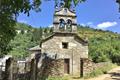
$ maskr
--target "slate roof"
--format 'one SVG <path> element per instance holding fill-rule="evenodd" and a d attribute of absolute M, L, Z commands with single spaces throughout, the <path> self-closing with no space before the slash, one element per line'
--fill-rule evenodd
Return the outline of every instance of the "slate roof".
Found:
<path fill-rule="evenodd" d="M 41 50 L 40 46 L 38 45 L 29 49 L 31 51 Z"/>

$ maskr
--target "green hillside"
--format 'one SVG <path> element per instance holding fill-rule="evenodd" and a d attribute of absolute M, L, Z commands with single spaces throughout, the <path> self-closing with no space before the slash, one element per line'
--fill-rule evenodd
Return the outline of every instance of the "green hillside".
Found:
<path fill-rule="evenodd" d="M 16 23 L 15 28 L 18 30 L 31 30 L 32 28 L 33 27 L 24 23 Z"/>
<path fill-rule="evenodd" d="M 94 62 L 109 61 L 115 62 L 119 62 L 120 60 L 120 34 L 114 33 L 110 31 L 106 31 L 94 29 L 87 27 L 79 26 L 78 29 L 79 36 L 83 38 L 87 37 L 88 38 L 89 46 L 89 57 L 93 59 Z"/>
<path fill-rule="evenodd" d="M 120 61 L 120 34 L 114 33 L 110 31 L 97 30 L 97 29 L 90 28 L 87 26 L 78 26 L 78 34 L 81 38 L 86 39 L 86 37 L 88 38 L 89 48 L 89 58 L 90 58 L 95 62 L 99 62 L 110 61 L 119 63 Z M 10 51 L 10 55 L 11 54 L 17 57 L 26 57 L 28 54 L 28 49 L 31 47 L 38 45 L 41 40 L 46 37 L 52 34 L 52 29 L 50 28 L 32 28 L 31 26 L 24 24 L 19 23 L 16 25 L 16 29 L 29 30 L 29 32 L 27 33 L 22 34 L 21 32 L 21 34 L 17 34 L 15 38 L 11 41 L 10 46 L 11 44 L 12 50 Z"/>
<path fill-rule="evenodd" d="M 16 33 L 16 35 L 13 40 L 12 39 L 9 45 L 11 47 L 11 51 L 7 54 L 13 55 L 15 57 L 20 58 L 24 58 L 29 55 L 28 49 L 31 47 L 35 46 L 37 44 L 35 42 L 31 40 L 32 38 L 32 33 L 34 29 L 35 28 L 33 28 L 29 25 L 22 23 L 16 23 L 15 27 L 16 29 L 17 30 L 21 30 L 21 33 Z M 23 32 L 26 30 L 27 30 L 27 33 Z"/>
<path fill-rule="evenodd" d="M 42 41 L 42 37 L 46 37 L 50 35 L 51 29 L 47 28 L 34 28 L 29 25 L 22 23 L 16 23 L 15 27 L 17 31 L 18 30 L 21 30 L 21 32 L 16 34 L 16 35 L 13 40 L 12 39 L 9 45 L 9 46 L 11 49 L 9 53 L 8 54 L 12 55 L 17 58 L 24 58 L 30 55 L 29 52 L 29 48 L 33 47 L 37 45 L 39 45 L 40 41 L 41 39 Z M 26 30 L 27 30 L 27 33 L 23 32 Z M 45 36 L 42 36 L 43 35 Z"/>

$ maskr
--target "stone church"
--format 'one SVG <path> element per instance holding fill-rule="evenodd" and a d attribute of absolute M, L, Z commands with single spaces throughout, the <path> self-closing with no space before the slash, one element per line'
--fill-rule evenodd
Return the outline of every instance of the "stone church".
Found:
<path fill-rule="evenodd" d="M 81 59 L 84 58 L 88 58 L 88 42 L 85 40 L 84 40 L 78 36 L 77 31 L 77 21 L 76 17 L 77 19 L 76 12 L 74 10 L 70 10 L 70 9 L 63 7 L 59 7 L 61 8 L 56 8 L 55 10 L 53 24 L 53 34 L 42 41 L 40 47 L 41 45 L 41 51 L 42 55 L 44 53 L 51 57 L 52 58 L 58 59 L 62 59 L 63 61 L 62 65 L 64 66 L 60 69 L 65 73 L 63 74 L 71 74 L 73 75 L 80 74 L 81 70 L 80 71 L 81 67 Z"/>

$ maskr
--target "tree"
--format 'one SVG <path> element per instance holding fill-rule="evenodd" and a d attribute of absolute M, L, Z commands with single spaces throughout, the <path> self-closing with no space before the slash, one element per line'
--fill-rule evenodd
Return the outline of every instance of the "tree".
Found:
<path fill-rule="evenodd" d="M 4 55 L 2 54 L 7 54 L 10 49 L 8 45 L 11 39 L 13 39 L 15 35 L 15 28 L 13 26 L 15 25 L 17 16 L 20 14 L 18 13 L 23 13 L 28 15 L 29 17 L 29 11 L 32 10 L 38 11 L 40 10 L 39 7 L 40 3 L 41 5 L 41 1 L 39 0 L 33 0 L 32 3 L 30 1 L 32 0 L 0 0 L 0 56 Z"/>
<path fill-rule="evenodd" d="M 58 6 L 58 4 L 63 5 L 65 6 L 63 7 L 70 8 L 71 6 L 75 6 L 79 3 L 86 1 L 87 0 L 55 0 L 55 5 Z"/>
<path fill-rule="evenodd" d="M 79 3 L 86 1 L 84 0 L 64 0 L 65 3 L 65 7 L 69 8 L 73 5 L 75 6 Z M 73 2 L 74 4 L 71 3 Z"/>
<path fill-rule="evenodd" d="M 34 30 L 32 34 L 32 41 L 37 43 L 38 45 L 42 39 L 43 33 L 43 29 L 40 27 L 38 30 L 37 28 L 35 29 Z"/>
<path fill-rule="evenodd" d="M 31 41 L 32 37 L 32 32 L 27 32 L 29 33 L 23 33 L 25 34 L 20 33 L 15 36 L 14 40 L 11 40 L 11 41 L 9 45 L 13 48 L 12 49 L 9 53 L 11 55 L 17 58 L 26 58 L 24 57 L 28 56 L 29 52 L 27 51 L 32 47 L 36 45 L 37 44 Z"/>

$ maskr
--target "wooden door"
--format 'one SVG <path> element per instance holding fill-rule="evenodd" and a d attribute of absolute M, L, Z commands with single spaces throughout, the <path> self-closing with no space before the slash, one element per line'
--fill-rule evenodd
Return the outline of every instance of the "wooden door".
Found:
<path fill-rule="evenodd" d="M 80 77 L 83 77 L 83 59 L 80 59 Z"/>
<path fill-rule="evenodd" d="M 69 74 L 69 67 L 70 69 L 69 63 L 70 63 L 69 59 L 64 59 L 64 73 Z"/>

